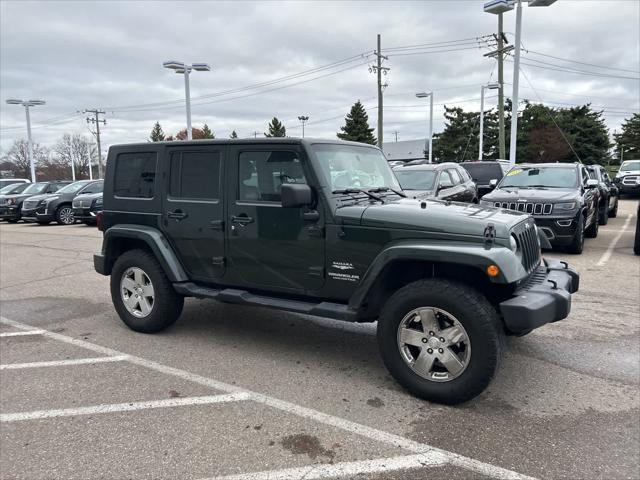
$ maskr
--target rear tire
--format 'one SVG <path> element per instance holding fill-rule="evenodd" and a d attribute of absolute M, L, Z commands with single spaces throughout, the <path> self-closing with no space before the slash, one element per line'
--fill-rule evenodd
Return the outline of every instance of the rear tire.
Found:
<path fill-rule="evenodd" d="M 111 273 L 110 281 L 112 301 L 119 316 L 128 327 L 135 331 L 143 333 L 156 333 L 173 324 L 179 317 L 182 311 L 184 303 L 184 298 L 176 292 L 163 270 L 153 255 L 144 250 L 130 250 L 121 255 L 116 261 Z"/>
<path fill-rule="evenodd" d="M 584 215 L 579 215 L 578 223 L 574 237 L 571 243 L 567 248 L 567 252 L 574 254 L 582 254 L 584 246 Z"/>
<path fill-rule="evenodd" d="M 611 218 L 615 218 L 617 217 L 618 209 L 619 197 L 616 197 L 615 202 L 614 208 L 610 211 L 609 216 Z"/>
<path fill-rule="evenodd" d="M 601 225 L 606 225 L 608 224 L 609 216 L 609 199 L 607 199 L 602 209 L 599 213 L 598 219 L 598 223 Z"/>
<path fill-rule="evenodd" d="M 414 282 L 398 290 L 386 303 L 378 320 L 377 337 L 382 358 L 391 375 L 405 388 L 419 398 L 445 404 L 458 404 L 472 399 L 485 390 L 498 368 L 504 351 L 504 329 L 496 310 L 479 292 L 465 285 L 446 280 L 426 279 Z"/>

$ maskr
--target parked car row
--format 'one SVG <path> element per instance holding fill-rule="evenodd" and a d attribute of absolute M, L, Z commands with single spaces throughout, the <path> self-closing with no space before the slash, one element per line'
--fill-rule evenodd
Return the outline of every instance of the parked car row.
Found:
<path fill-rule="evenodd" d="M 95 224 L 95 215 L 102 205 L 103 180 L 83 180 L 74 182 L 68 181 L 54 181 L 31 183 L 17 183 L 4 187 L 0 192 L 0 220 L 16 223 L 21 220 L 45 225 L 55 221 L 59 224 L 69 225 L 81 221 L 87 224 Z"/>
<path fill-rule="evenodd" d="M 532 215 L 552 247 L 562 247 L 572 253 L 582 253 L 585 238 L 595 238 L 598 234 L 599 225 L 606 225 L 609 219 L 617 216 L 620 191 L 631 192 L 637 183 L 640 192 L 640 161 L 624 162 L 616 181 L 612 180 L 605 168 L 600 165 L 590 165 L 558 163 L 550 164 L 519 164 L 511 168 L 505 168 L 504 162 L 481 161 L 471 162 L 431 164 L 424 161 L 413 161 L 392 167 L 405 193 L 415 198 L 433 198 L 478 203 L 482 205 L 527 213 Z"/>

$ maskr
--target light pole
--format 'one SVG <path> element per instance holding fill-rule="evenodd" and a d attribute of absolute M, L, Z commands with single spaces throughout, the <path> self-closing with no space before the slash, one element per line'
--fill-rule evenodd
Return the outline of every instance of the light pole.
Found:
<path fill-rule="evenodd" d="M 298 116 L 298 120 L 301 122 L 302 126 L 302 138 L 306 137 L 305 136 L 305 123 L 309 120 L 309 116 Z"/>
<path fill-rule="evenodd" d="M 26 115 L 27 128 L 28 144 L 28 156 L 30 167 L 31 181 L 35 183 L 36 179 L 35 168 L 33 156 L 33 149 L 30 118 L 29 107 L 34 106 L 40 105 L 44 105 L 46 102 L 42 100 L 30 100 L 8 99 L 5 103 L 15 105 L 20 105 L 24 106 Z"/>
<path fill-rule="evenodd" d="M 519 104 L 519 70 L 521 47 L 522 13 L 522 3 L 525 2 L 532 7 L 545 7 L 555 3 L 556 0 L 494 0 L 484 5 L 484 11 L 488 13 L 499 14 L 512 10 L 515 4 L 517 7 L 516 16 L 515 47 L 512 104 L 512 110 L 510 148 L 510 156 L 509 160 L 511 165 L 516 164 L 516 151 L 518 114 Z"/>
<path fill-rule="evenodd" d="M 417 98 L 423 98 L 430 97 L 430 103 L 429 126 L 429 133 L 427 141 L 425 143 L 425 148 L 428 148 L 428 162 L 432 164 L 433 158 L 432 150 L 433 128 L 433 92 L 419 92 L 415 94 Z"/>
<path fill-rule="evenodd" d="M 190 93 L 190 89 L 189 78 L 191 70 L 202 71 L 210 71 L 211 67 L 205 63 L 194 63 L 191 65 L 187 65 L 182 62 L 176 61 L 167 61 L 163 63 L 163 67 L 174 70 L 176 73 L 184 75 L 187 122 L 187 139 L 192 140 L 191 114 Z"/>
<path fill-rule="evenodd" d="M 485 90 L 488 89 L 492 90 L 501 88 L 498 83 L 491 83 L 493 84 L 481 85 L 481 104 L 479 124 L 480 124 L 479 139 L 479 151 L 478 160 L 483 160 L 483 149 L 484 127 L 484 100 Z"/>

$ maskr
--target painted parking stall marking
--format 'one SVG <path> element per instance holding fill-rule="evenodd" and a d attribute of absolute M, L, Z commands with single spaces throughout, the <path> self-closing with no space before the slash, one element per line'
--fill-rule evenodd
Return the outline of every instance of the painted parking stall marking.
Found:
<path fill-rule="evenodd" d="M 8 332 L 0 333 L 0 338 L 11 337 L 21 336 L 36 335 L 41 335 L 45 332 L 42 330 L 28 330 L 30 331 L 12 332 Z"/>
<path fill-rule="evenodd" d="M 120 356 L 101 357 L 97 357 L 74 359 L 55 361 L 30 362 L 24 363 L 4 364 L 0 364 L 0 370 L 8 370 L 32 368 L 55 367 L 81 365 L 85 365 L 99 363 L 104 363 L 124 361 L 128 359 L 128 355 L 118 355 Z"/>
<path fill-rule="evenodd" d="M 529 476 L 424 444 L 387 432 L 275 398 L 186 371 L 75 338 L 41 329 L 35 331 L 32 326 L 1 317 L 1 323 L 29 333 L 36 332 L 40 335 L 102 354 L 114 362 L 122 361 L 145 367 L 160 373 L 177 377 L 222 391 L 220 395 L 178 398 L 114 404 L 107 404 L 64 409 L 44 410 L 1 414 L 0 419 L 2 423 L 61 417 L 142 410 L 154 408 L 171 408 L 243 401 L 253 401 L 292 414 L 376 441 L 410 451 L 412 455 L 333 464 L 325 464 L 289 469 L 248 473 L 220 478 L 227 480 L 296 479 L 316 479 L 409 469 L 432 467 L 447 465 L 455 466 L 487 476 L 499 479 L 532 480 Z M 50 367 L 73 365 L 67 362 L 36 362 L 16 365 L 34 365 L 45 363 Z M 91 359 L 79 359 L 90 363 L 98 363 Z"/>
<path fill-rule="evenodd" d="M 599 260 L 596 264 L 596 266 L 600 267 L 604 266 L 608 262 L 612 255 L 613 251 L 623 235 L 626 231 L 632 219 L 632 215 L 628 215 L 628 216 L 624 224 L 618 233 L 611 242 L 607 249 Z"/>

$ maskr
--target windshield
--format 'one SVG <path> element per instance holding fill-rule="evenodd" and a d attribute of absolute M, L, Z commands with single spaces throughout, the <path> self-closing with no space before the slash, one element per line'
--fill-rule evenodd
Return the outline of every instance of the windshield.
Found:
<path fill-rule="evenodd" d="M 478 163 L 465 163 L 460 165 L 470 174 L 474 182 L 482 184 L 489 184 L 490 180 L 494 179 L 499 181 L 503 176 L 503 172 L 500 164 L 476 162 Z"/>
<path fill-rule="evenodd" d="M 575 167 L 570 167 L 564 168 L 560 167 L 516 167 L 508 172 L 500 184 L 500 188 L 511 187 L 537 187 L 560 188 L 574 188 L 577 184 L 577 171 Z"/>
<path fill-rule="evenodd" d="M 319 168 L 323 175 L 326 183 L 332 191 L 348 189 L 369 189 L 389 187 L 398 190 L 400 187 L 385 158 L 381 152 L 375 148 L 336 144 L 316 144 L 311 146 L 319 161 Z"/>
<path fill-rule="evenodd" d="M 437 172 L 434 170 L 395 170 L 394 172 L 403 190 L 431 190 L 433 189 Z"/>
<path fill-rule="evenodd" d="M 635 160 L 631 161 L 624 161 L 620 167 L 620 171 L 640 171 L 640 160 Z"/>
<path fill-rule="evenodd" d="M 59 189 L 56 193 L 62 194 L 71 193 L 75 193 L 87 185 L 87 182 L 76 182 L 65 186 L 65 187 Z"/>
<path fill-rule="evenodd" d="M 47 187 L 47 183 L 33 183 L 28 186 L 22 193 L 27 194 L 39 194 L 43 192 L 46 188 Z"/>
<path fill-rule="evenodd" d="M 22 192 L 30 185 L 26 183 L 21 183 L 19 184 L 14 184 L 8 185 L 0 189 L 0 195 L 2 194 L 6 195 L 7 194 L 17 194 Z"/>

